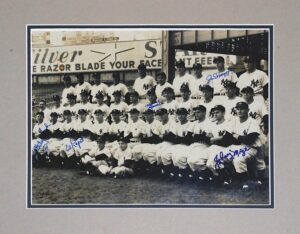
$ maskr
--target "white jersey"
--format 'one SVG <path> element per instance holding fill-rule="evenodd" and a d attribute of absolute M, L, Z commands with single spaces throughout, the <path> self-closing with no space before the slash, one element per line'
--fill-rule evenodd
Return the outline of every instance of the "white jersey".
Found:
<path fill-rule="evenodd" d="M 126 130 L 127 126 L 126 122 L 122 121 L 121 121 L 118 123 L 112 122 L 109 129 L 109 133 L 112 134 L 119 134 L 124 131 Z"/>
<path fill-rule="evenodd" d="M 179 100 L 178 98 L 177 105 L 177 109 L 182 108 L 184 108 L 190 112 L 190 110 L 191 112 L 193 108 L 196 107 L 198 102 L 197 101 L 190 98 L 189 100 L 185 101 L 181 98 Z"/>
<path fill-rule="evenodd" d="M 94 109 L 94 105 L 88 102 L 86 103 L 80 103 L 76 104 L 77 108 L 77 111 L 81 109 L 83 109 L 87 111 L 90 116 L 92 115 Z M 77 113 L 78 115 L 78 112 Z"/>
<path fill-rule="evenodd" d="M 73 86 L 68 87 L 70 88 L 64 88 L 62 92 L 62 97 L 61 95 L 62 99 L 62 105 L 66 105 L 68 102 L 67 95 L 70 94 L 77 95 L 76 90 Z"/>
<path fill-rule="evenodd" d="M 54 106 L 51 110 L 51 112 L 56 112 L 58 115 L 58 121 L 62 122 L 63 120 L 63 114 L 64 108 L 61 104 L 59 107 Z"/>
<path fill-rule="evenodd" d="M 67 121 L 64 121 L 61 126 L 61 130 L 66 133 L 72 131 L 70 130 L 74 130 L 75 128 L 75 124 L 76 126 L 77 121 L 72 120 L 72 121 L 68 123 Z"/>
<path fill-rule="evenodd" d="M 226 96 L 227 97 L 223 97 L 223 105 L 225 108 L 225 119 L 229 121 L 237 117 L 237 113 L 235 107 L 238 102 L 242 102 L 244 100 L 240 97 L 235 97 L 234 99 L 230 99 Z"/>
<path fill-rule="evenodd" d="M 57 121 L 55 124 L 51 123 L 50 124 L 48 128 L 51 133 L 55 132 L 57 130 L 61 130 L 62 132 L 63 128 L 62 123 L 61 123 Z"/>
<path fill-rule="evenodd" d="M 194 78 L 193 76 L 187 73 L 184 73 L 186 74 L 181 77 L 179 75 L 174 78 L 173 82 L 173 86 L 175 94 L 175 95 L 179 95 L 181 94 L 180 89 L 183 83 L 184 84 L 188 84 L 189 87 L 191 87 L 193 82 Z"/>
<path fill-rule="evenodd" d="M 143 129 L 143 133 L 146 137 L 150 137 L 154 135 L 152 134 L 159 135 L 160 135 L 161 129 L 161 125 L 163 124 L 159 121 L 155 119 L 151 122 L 152 123 L 147 122 L 144 124 Z"/>
<path fill-rule="evenodd" d="M 171 119 L 170 118 L 166 124 L 161 124 L 161 128 L 159 129 L 160 131 L 159 135 L 162 137 L 164 135 L 170 132 L 173 132 L 171 133 L 176 134 L 176 125 L 177 123 L 173 120 Z"/>
<path fill-rule="evenodd" d="M 206 135 L 210 133 L 211 133 L 212 123 L 212 122 L 206 119 L 201 122 L 200 122 L 197 120 L 193 122 L 192 123 L 189 128 L 188 131 L 194 134 L 194 135 L 197 134 L 201 134 L 206 133 Z"/>
<path fill-rule="evenodd" d="M 108 96 L 110 96 L 111 100 L 111 102 L 114 102 L 114 98 L 112 94 L 113 94 L 114 91 L 121 91 L 122 96 L 126 96 L 125 95 L 128 91 L 128 89 L 124 84 L 120 83 L 116 85 L 114 85 L 114 84 L 108 87 L 107 92 Z"/>
<path fill-rule="evenodd" d="M 44 110 L 38 110 L 41 111 L 44 113 L 44 120 L 46 121 L 50 121 L 50 117 L 51 111 L 50 109 L 46 107 Z"/>
<path fill-rule="evenodd" d="M 251 133 L 258 133 L 259 135 L 260 131 L 261 133 L 259 125 L 257 121 L 249 117 L 248 118 L 245 122 L 242 122 L 242 124 L 238 118 L 237 118 L 233 126 L 233 133 L 241 136 L 245 136 L 250 134 Z M 258 138 L 254 144 L 250 146 L 256 147 L 260 147 L 261 145 L 259 138 Z"/>
<path fill-rule="evenodd" d="M 100 85 L 93 85 L 91 88 L 92 101 L 95 102 L 96 102 L 96 97 L 95 97 L 98 92 L 100 92 L 104 95 L 106 95 L 108 90 L 108 86 L 106 84 L 102 83 L 98 84 Z"/>
<path fill-rule="evenodd" d="M 138 103 L 134 105 L 132 104 L 131 103 L 128 107 L 128 112 L 133 109 L 137 109 L 141 114 L 146 110 L 146 106 L 145 105 L 141 103 Z"/>
<path fill-rule="evenodd" d="M 118 166 L 120 166 L 124 165 L 125 160 L 132 160 L 134 159 L 133 156 L 131 149 L 128 146 L 123 152 L 119 147 L 116 151 L 113 156 L 114 158 L 118 160 Z"/>
<path fill-rule="evenodd" d="M 77 119 L 78 113 L 78 106 L 79 105 L 75 104 L 72 106 L 71 107 L 69 103 L 68 105 L 64 107 L 64 110 L 69 110 L 71 112 L 72 118 L 73 119 Z"/>
<path fill-rule="evenodd" d="M 139 96 L 143 97 L 146 96 L 148 90 L 156 85 L 156 83 L 155 79 L 151 76 L 148 75 L 143 78 L 139 77 L 134 81 L 133 88 L 137 93 L 138 91 Z"/>
<path fill-rule="evenodd" d="M 202 97 L 202 93 L 199 88 L 201 86 L 208 85 L 213 86 L 211 85 L 210 85 L 207 79 L 203 76 L 200 78 L 198 78 L 194 77 L 193 81 L 192 81 L 190 89 L 191 91 L 191 97 L 196 98 L 200 98 Z"/>
<path fill-rule="evenodd" d="M 39 124 L 40 123 L 36 123 L 34 127 L 33 128 L 33 133 L 35 138 L 39 137 L 40 133 L 41 133 L 47 129 L 49 128 L 50 124 L 49 122 L 43 121 L 43 122 Z"/>
<path fill-rule="evenodd" d="M 248 86 L 252 87 L 254 91 L 255 94 L 262 94 L 263 92 L 263 88 L 269 81 L 269 79 L 266 73 L 260 70 L 258 70 L 256 69 L 255 71 L 250 73 L 248 72 L 246 72 L 241 75 L 240 76 L 237 83 L 237 87 L 241 90 L 245 87 Z"/>
<path fill-rule="evenodd" d="M 93 132 L 93 126 L 92 122 L 87 119 L 83 122 L 82 122 L 79 120 L 76 121 L 76 124 L 74 124 L 74 130 L 78 132 L 85 130 L 89 130 L 89 131 Z"/>
<path fill-rule="evenodd" d="M 214 88 L 214 94 L 225 94 L 225 90 L 224 85 L 226 81 L 230 81 L 234 83 L 236 83 L 238 80 L 237 74 L 232 71 L 226 70 L 222 72 L 217 72 L 206 76 L 206 80 L 208 81 L 208 84 Z"/>
<path fill-rule="evenodd" d="M 192 125 L 193 127 L 193 123 L 189 121 L 188 121 L 184 124 L 179 123 L 181 122 L 176 123 L 173 131 L 172 132 L 176 135 L 180 137 L 183 137 L 187 135 L 188 131 L 191 127 Z"/>
<path fill-rule="evenodd" d="M 267 108 L 265 104 L 256 100 L 255 100 L 250 104 L 248 104 L 249 110 L 249 116 L 257 121 L 259 122 L 257 123 L 261 123 L 262 119 L 263 116 L 268 115 L 268 113 Z"/>
<path fill-rule="evenodd" d="M 105 121 L 104 121 L 101 123 L 99 123 L 96 119 L 95 122 L 92 127 L 92 132 L 96 134 L 101 136 L 102 135 L 105 133 L 109 133 L 110 127 L 109 123 Z"/>
<path fill-rule="evenodd" d="M 171 115 L 175 115 L 177 109 L 178 103 L 177 101 L 173 100 L 169 103 L 166 102 L 161 105 L 161 108 L 163 108 L 167 109 L 169 114 Z"/>
<path fill-rule="evenodd" d="M 83 83 L 81 86 L 79 83 L 75 86 L 77 98 L 77 102 L 80 102 L 81 100 L 81 96 L 80 94 L 82 90 L 90 91 L 92 86 L 91 85 L 91 84 L 87 82 L 83 82 Z"/>
<path fill-rule="evenodd" d="M 104 103 L 101 105 L 97 104 L 93 104 L 93 112 L 92 110 L 93 116 L 96 110 L 102 110 L 100 111 L 104 112 L 104 116 L 108 116 L 110 112 L 110 108 L 105 104 Z"/>
<path fill-rule="evenodd" d="M 98 146 L 98 144 L 97 146 L 95 142 L 95 147 L 92 147 L 91 152 L 90 150 L 89 154 L 91 157 L 95 157 L 99 155 L 104 154 L 109 157 L 111 157 L 111 153 L 108 148 L 104 147 L 101 151 Z"/>
<path fill-rule="evenodd" d="M 139 119 L 136 122 L 130 121 L 127 125 L 125 136 L 130 134 L 131 133 L 134 139 L 135 138 L 139 138 L 142 133 L 143 133 L 143 129 L 145 125 L 145 122 L 143 120 Z"/>
<path fill-rule="evenodd" d="M 127 103 L 126 103 L 122 101 L 120 103 L 116 104 L 117 103 L 112 103 L 110 106 L 110 112 L 115 109 L 121 111 L 123 113 L 127 113 L 128 111 L 128 107 Z"/>
<path fill-rule="evenodd" d="M 226 131 L 232 134 L 233 130 L 233 126 L 232 122 L 226 121 L 225 119 L 225 121 L 219 124 L 216 122 L 212 122 L 211 127 L 211 131 L 210 131 L 213 137 L 218 137 L 224 135 L 224 134 Z"/>
<path fill-rule="evenodd" d="M 211 110 L 214 106 L 219 105 L 223 105 L 223 102 L 221 98 L 217 96 L 216 97 L 212 97 L 214 98 L 209 102 L 205 102 L 205 100 L 203 99 L 199 100 L 199 105 L 202 105 L 206 107 L 206 118 L 211 118 L 210 113 Z"/>
<path fill-rule="evenodd" d="M 159 100 L 163 101 L 164 99 L 164 97 L 162 95 L 163 90 L 168 87 L 172 88 L 173 90 L 173 87 L 170 83 L 166 82 L 162 85 L 158 84 L 157 83 L 155 90 L 156 95 Z"/>

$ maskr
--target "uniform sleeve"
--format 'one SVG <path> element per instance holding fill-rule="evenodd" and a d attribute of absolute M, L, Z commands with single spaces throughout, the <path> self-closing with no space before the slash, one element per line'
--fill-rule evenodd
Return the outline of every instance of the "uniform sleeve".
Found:
<path fill-rule="evenodd" d="M 248 134 L 253 133 L 260 133 L 260 129 L 259 124 L 257 121 L 253 121 L 253 119 L 251 119 L 250 125 L 248 131 L 247 135 Z"/>
<path fill-rule="evenodd" d="M 266 73 L 264 72 L 262 72 L 261 79 L 261 83 L 262 87 L 269 83 L 269 79 Z"/>
<path fill-rule="evenodd" d="M 266 107 L 265 103 L 261 103 L 261 117 L 265 117 L 263 116 L 268 115 L 267 107 Z"/>

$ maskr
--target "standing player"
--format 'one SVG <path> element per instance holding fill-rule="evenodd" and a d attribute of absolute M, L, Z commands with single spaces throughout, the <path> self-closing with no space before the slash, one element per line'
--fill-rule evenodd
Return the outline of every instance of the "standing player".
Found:
<path fill-rule="evenodd" d="M 87 91 L 89 95 L 90 93 L 91 87 L 92 87 L 90 83 L 84 81 L 84 75 L 80 73 L 78 75 L 77 73 L 78 84 L 75 86 L 77 98 L 78 98 L 77 102 L 80 102 L 81 100 L 81 95 L 80 95 L 82 91 L 83 90 Z"/>
<path fill-rule="evenodd" d="M 128 107 L 128 111 L 132 110 L 133 108 L 137 109 L 140 113 L 144 112 L 145 108 L 146 110 L 145 104 L 140 103 L 139 100 L 139 94 L 135 91 L 133 91 L 129 93 L 130 97 L 130 103 L 131 103 Z"/>
<path fill-rule="evenodd" d="M 148 90 L 152 88 L 156 85 L 156 83 L 155 79 L 151 76 L 147 75 L 147 72 L 146 67 L 144 64 L 140 64 L 138 67 L 138 72 L 140 77 L 136 78 L 133 85 L 133 89 L 139 94 L 140 99 L 145 100 L 144 102 L 145 104 L 146 99 L 146 95 Z"/>
<path fill-rule="evenodd" d="M 42 99 L 41 101 L 40 99 L 39 106 L 39 110 L 37 111 L 45 113 L 44 114 L 44 120 L 48 122 L 50 121 L 50 117 L 51 111 L 48 107 L 47 109 L 46 102 L 46 100 Z"/>
<path fill-rule="evenodd" d="M 208 82 L 208 84 L 212 86 L 214 89 L 214 96 L 219 95 L 224 95 L 225 93 L 224 84 L 226 81 L 230 81 L 236 83 L 238 79 L 236 74 L 233 72 L 225 69 L 224 61 L 225 63 L 225 61 L 223 57 L 221 56 L 217 56 L 219 57 L 214 58 L 213 62 L 215 63 L 217 68 L 218 72 L 207 76 L 206 78 Z"/>
<path fill-rule="evenodd" d="M 268 98 L 268 85 L 269 79 L 266 73 L 256 68 L 257 60 L 252 56 L 246 56 L 244 59 L 244 64 L 246 71 L 246 72 L 241 75 L 238 80 L 237 86 L 240 90 L 248 86 L 252 87 L 254 91 L 255 99 L 256 99 L 261 102 L 265 102 L 263 101 Z"/>
<path fill-rule="evenodd" d="M 194 79 L 194 77 L 186 72 L 185 63 L 181 60 L 176 64 L 178 71 L 178 75 L 174 78 L 173 82 L 173 86 L 176 97 L 179 97 L 180 95 L 180 87 L 181 87 L 183 83 L 187 84 L 190 86 L 191 86 Z"/>
<path fill-rule="evenodd" d="M 62 104 L 63 106 L 67 105 L 68 101 L 67 99 L 67 95 L 70 94 L 76 95 L 76 90 L 71 84 L 71 77 L 69 75 L 65 75 L 63 78 L 64 83 L 65 87 L 62 92 Z"/>
<path fill-rule="evenodd" d="M 110 86 L 109 87 L 107 93 L 110 100 L 110 102 L 114 102 L 113 92 L 114 93 L 116 91 L 120 91 L 123 98 L 128 93 L 128 89 L 124 84 L 120 83 L 120 73 L 116 72 L 112 75 L 113 80 L 113 84 Z"/>
<path fill-rule="evenodd" d="M 203 69 L 201 64 L 199 63 L 197 63 L 193 65 L 194 73 L 195 78 L 191 84 L 192 98 L 196 99 L 200 99 L 201 97 L 201 92 L 199 91 L 199 87 L 202 87 L 204 85 L 208 85 L 208 81 L 207 80 L 202 74 Z"/>
<path fill-rule="evenodd" d="M 172 86 L 168 81 L 167 83 L 167 78 L 165 73 L 163 72 L 159 72 L 156 76 L 157 84 L 155 88 L 155 92 L 157 97 L 160 102 L 163 102 L 164 100 L 162 93 L 164 89 L 168 87 L 172 88 Z"/>
<path fill-rule="evenodd" d="M 235 107 L 238 102 L 242 101 L 242 98 L 241 98 L 236 95 L 237 93 L 237 88 L 235 83 L 228 81 L 229 82 L 225 82 L 224 85 L 225 89 L 226 97 L 223 97 L 223 106 L 224 106 L 226 111 L 225 114 L 225 119 L 229 121 L 230 121 L 238 116 L 237 115 L 235 108 Z"/>
<path fill-rule="evenodd" d="M 94 73 L 93 76 L 94 84 L 91 88 L 91 92 L 92 100 L 93 103 L 96 103 L 96 94 L 100 92 L 101 94 L 102 92 L 103 96 L 106 96 L 108 88 L 109 87 L 105 84 L 100 82 L 102 81 L 101 80 L 100 73 Z"/>
<path fill-rule="evenodd" d="M 57 113 L 59 118 L 58 121 L 61 122 L 63 121 L 63 112 L 64 108 L 61 104 L 60 100 L 61 100 L 60 96 L 56 95 L 54 95 L 53 98 L 55 104 L 53 108 L 52 107 L 51 112 L 55 112 Z"/>

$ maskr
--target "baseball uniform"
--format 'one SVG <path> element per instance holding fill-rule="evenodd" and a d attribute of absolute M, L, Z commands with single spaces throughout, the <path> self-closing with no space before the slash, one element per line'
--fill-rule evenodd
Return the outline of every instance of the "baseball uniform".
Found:
<path fill-rule="evenodd" d="M 120 175 L 133 174 L 133 170 L 132 169 L 125 166 L 125 161 L 128 160 L 134 160 L 133 157 L 131 149 L 128 146 L 123 152 L 120 147 L 114 152 L 116 153 L 113 153 L 113 157 L 118 160 L 118 165 L 111 170 L 111 174 Z"/>
<path fill-rule="evenodd" d="M 138 93 L 140 97 L 145 98 L 148 90 L 156 85 L 156 81 L 155 80 L 152 76 L 147 75 L 143 78 L 139 77 L 134 81 L 133 88 Z"/>
<path fill-rule="evenodd" d="M 122 96 L 124 97 L 127 92 L 128 92 L 128 88 L 126 87 L 127 86 L 121 83 L 120 83 L 116 85 L 112 84 L 112 85 L 108 87 L 107 92 L 108 96 L 110 96 L 111 100 L 111 102 L 114 102 L 114 96 L 112 94 L 116 91 L 121 91 Z"/>
<path fill-rule="evenodd" d="M 157 84 L 155 88 L 155 92 L 157 97 L 161 102 L 165 100 L 163 96 L 162 95 L 163 90 L 168 87 L 172 88 L 173 90 L 173 86 L 170 83 L 166 82 L 163 85 Z"/>
<path fill-rule="evenodd" d="M 188 84 L 190 88 L 191 87 L 193 82 L 195 78 L 191 75 L 187 73 L 185 73 L 181 78 L 178 74 L 174 79 L 173 84 L 174 91 L 176 96 L 181 94 L 180 89 L 183 83 L 184 84 Z"/>
<path fill-rule="evenodd" d="M 81 100 L 81 96 L 80 94 L 82 90 L 85 90 L 89 92 L 90 91 L 92 87 L 90 83 L 86 82 L 82 82 L 84 83 L 80 85 L 79 82 L 75 87 L 77 98 L 77 102 L 80 102 Z"/>
<path fill-rule="evenodd" d="M 225 108 L 225 119 L 229 121 L 234 120 L 232 119 L 237 118 L 237 114 L 235 108 L 236 104 L 239 102 L 243 101 L 243 99 L 239 97 L 236 97 L 232 99 L 230 99 L 226 96 L 224 97 L 223 98 L 223 102 L 222 104 Z"/>
<path fill-rule="evenodd" d="M 96 98 L 95 97 L 98 92 L 100 92 L 105 96 L 107 94 L 108 90 L 108 86 L 106 84 L 102 83 L 98 84 L 100 85 L 96 85 L 96 84 L 91 87 L 92 102 L 96 102 Z"/>
<path fill-rule="evenodd" d="M 67 95 L 70 94 L 76 95 L 76 93 L 77 93 L 75 88 L 72 86 L 68 87 L 70 88 L 65 88 L 63 89 L 61 97 L 62 97 L 62 105 L 64 105 L 68 104 L 68 102 Z"/>
<path fill-rule="evenodd" d="M 225 94 L 225 90 L 224 85 L 226 81 L 230 81 L 234 83 L 236 83 L 238 80 L 236 73 L 235 73 L 232 71 L 226 70 L 222 72 L 217 72 L 209 75 L 204 78 L 208 81 L 208 85 L 212 86 L 214 89 L 214 95 L 223 95 Z"/>

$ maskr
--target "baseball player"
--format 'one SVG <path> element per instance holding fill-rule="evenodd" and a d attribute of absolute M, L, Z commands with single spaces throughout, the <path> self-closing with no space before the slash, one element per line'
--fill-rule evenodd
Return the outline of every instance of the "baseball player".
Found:
<path fill-rule="evenodd" d="M 48 107 L 47 109 L 46 102 L 46 100 L 42 99 L 41 101 L 40 99 L 39 106 L 39 110 L 37 111 L 45 113 L 44 114 L 44 120 L 48 122 L 50 121 L 50 117 L 51 111 Z"/>
<path fill-rule="evenodd" d="M 223 97 L 223 106 L 224 106 L 226 111 L 225 114 L 225 118 L 227 121 L 231 121 L 233 119 L 237 117 L 235 107 L 237 103 L 243 101 L 243 99 L 237 96 L 237 88 L 235 83 L 228 81 L 229 82 L 225 82 L 224 85 L 225 89 L 226 97 Z"/>
<path fill-rule="evenodd" d="M 98 92 L 95 96 L 96 102 L 97 103 L 93 105 L 93 112 L 94 114 L 96 110 L 101 110 L 104 114 L 105 119 L 109 116 L 110 110 L 110 109 L 104 102 L 104 96 L 102 92 Z"/>
<path fill-rule="evenodd" d="M 159 137 L 161 130 L 161 125 L 160 121 L 156 120 L 154 114 L 156 113 L 151 109 L 146 109 L 143 114 L 145 117 L 146 122 L 143 127 L 143 131 L 141 137 L 141 144 L 138 144 L 133 147 L 132 150 L 134 158 L 139 158 L 144 160 L 144 162 L 150 163 L 145 165 L 146 170 L 148 169 L 147 168 L 153 172 L 156 168 L 157 164 L 155 163 L 157 162 L 156 157 L 156 146 L 157 144 L 162 142 L 161 138 Z"/>
<path fill-rule="evenodd" d="M 80 92 L 81 99 L 80 103 L 76 104 L 78 105 L 76 106 L 78 110 L 81 109 L 85 109 L 87 112 L 89 119 L 92 119 L 93 116 L 92 115 L 94 109 L 94 105 L 89 102 L 89 91 L 88 91 L 84 89 Z"/>
<path fill-rule="evenodd" d="M 255 95 L 254 98 L 261 102 L 264 102 L 268 97 L 268 85 L 269 79 L 266 73 L 256 68 L 257 60 L 255 57 L 251 56 L 248 56 L 244 57 L 244 64 L 246 71 L 245 73 L 241 74 L 238 80 L 237 85 L 237 86 L 240 90 L 248 86 L 252 87 Z"/>
<path fill-rule="evenodd" d="M 147 95 L 148 103 L 146 103 L 145 107 L 146 109 L 150 109 L 155 111 L 161 108 L 161 104 L 157 98 L 156 94 L 154 89 L 153 88 L 149 90 L 148 89 Z"/>
<path fill-rule="evenodd" d="M 134 108 L 136 109 L 141 113 L 145 111 L 146 107 L 145 105 L 139 102 L 139 94 L 135 91 L 131 91 L 129 95 L 130 95 L 130 103 L 131 103 L 128 107 L 128 111 L 132 110 Z"/>
<path fill-rule="evenodd" d="M 146 99 L 146 95 L 148 90 L 156 85 L 156 83 L 155 79 L 151 76 L 147 75 L 147 72 L 146 67 L 144 64 L 140 64 L 138 67 L 138 69 L 139 77 L 135 79 L 133 86 L 133 88 L 139 95 L 140 99 L 145 100 L 144 102 L 145 104 Z"/>
<path fill-rule="evenodd" d="M 33 164 L 34 166 L 38 166 L 42 165 L 46 158 L 46 154 L 48 154 L 48 143 L 49 143 L 45 134 L 41 134 L 48 129 L 49 125 L 49 123 L 45 122 L 44 119 L 44 113 L 40 111 L 36 113 L 36 123 L 33 128 L 32 143 L 32 156 Z"/>
<path fill-rule="evenodd" d="M 106 138 L 109 132 L 109 130 L 110 126 L 108 122 L 104 120 L 105 116 L 105 112 L 100 109 L 95 109 L 94 113 L 95 117 L 94 123 L 92 127 L 92 132 L 97 136 L 95 137 L 103 136 L 101 137 Z"/>
<path fill-rule="evenodd" d="M 206 81 L 207 80 L 209 85 L 211 85 L 214 89 L 214 96 L 221 95 L 225 95 L 224 83 L 227 81 L 230 81 L 236 83 L 238 79 L 237 75 L 232 71 L 228 70 L 225 69 L 224 63 L 225 61 L 223 57 L 221 56 L 215 57 L 213 61 L 217 68 L 218 72 L 216 73 L 211 74 L 206 77 Z"/>
<path fill-rule="evenodd" d="M 57 113 L 59 118 L 58 120 L 59 122 L 63 122 L 63 113 L 64 107 L 62 106 L 60 100 L 61 102 L 61 100 L 60 96 L 56 95 L 53 96 L 54 104 L 55 102 L 53 109 L 52 107 L 51 112 L 55 112 Z"/>
<path fill-rule="evenodd" d="M 77 75 L 78 83 L 75 87 L 76 93 L 78 99 L 77 102 L 80 102 L 81 101 L 81 97 L 83 97 L 79 94 L 81 94 L 82 90 L 84 90 L 88 92 L 88 95 L 90 95 L 91 87 L 92 87 L 90 83 L 84 81 L 84 75 L 80 73 L 78 74 Z"/>
<path fill-rule="evenodd" d="M 119 146 L 115 152 L 113 153 L 113 157 L 118 160 L 117 165 L 117 166 L 112 169 L 111 169 L 110 173 L 114 175 L 114 178 L 118 178 L 128 176 L 130 176 L 134 174 L 134 161 L 131 149 L 128 146 L 128 142 L 130 141 L 126 138 L 119 137 Z"/>
<path fill-rule="evenodd" d="M 110 102 L 114 102 L 113 92 L 114 93 L 116 91 L 121 91 L 121 93 L 122 97 L 126 97 L 124 96 L 128 93 L 128 89 L 124 84 L 120 83 L 120 74 L 116 72 L 112 75 L 113 80 L 113 84 L 110 86 L 109 87 L 107 93 L 110 100 Z"/>
<path fill-rule="evenodd" d="M 208 85 L 208 81 L 207 80 L 202 74 L 203 69 L 201 64 L 199 63 L 197 63 L 193 65 L 194 75 L 195 79 L 192 82 L 190 87 L 191 87 L 192 94 L 192 98 L 196 99 L 200 99 L 202 95 L 199 89 L 199 87 L 204 85 Z"/>
<path fill-rule="evenodd" d="M 208 136 L 211 135 L 211 121 L 206 118 L 206 106 L 200 105 L 193 109 L 196 120 L 191 126 L 188 130 L 189 134 L 193 137 L 192 143 L 189 148 L 186 152 L 187 158 L 187 162 L 189 166 L 192 171 L 192 177 L 200 181 L 208 181 L 212 176 L 209 169 L 205 166 L 209 155 L 205 151 L 210 145 L 210 140 Z"/>
<path fill-rule="evenodd" d="M 67 104 L 64 108 L 64 112 L 65 110 L 69 110 L 71 113 L 73 119 L 77 119 L 78 105 L 76 103 L 76 95 L 75 95 L 71 93 L 67 94 L 68 103 Z"/>
<path fill-rule="evenodd" d="M 162 105 L 161 107 L 167 110 L 169 114 L 169 117 L 174 120 L 176 119 L 175 113 L 178 105 L 178 102 L 174 100 L 175 94 L 173 89 L 169 87 L 168 87 L 164 89 L 162 94 L 165 99 L 165 101 Z"/>
<path fill-rule="evenodd" d="M 108 86 L 102 82 L 101 83 L 100 73 L 94 73 L 92 76 L 94 81 L 94 85 L 91 88 L 91 90 L 92 102 L 95 103 L 97 102 L 96 98 L 96 94 L 100 92 L 101 93 L 102 93 L 104 97 L 106 97 L 108 89 Z"/>
<path fill-rule="evenodd" d="M 156 75 L 157 85 L 155 87 L 155 92 L 157 97 L 160 102 L 163 102 L 164 100 L 162 93 L 164 89 L 168 87 L 172 88 L 172 86 L 168 81 L 167 83 L 167 78 L 165 73 L 164 72 L 160 72 Z"/>
<path fill-rule="evenodd" d="M 131 121 L 127 124 L 127 127 L 125 131 L 124 132 L 124 136 L 126 136 L 130 135 L 130 145 L 129 143 L 130 148 L 133 148 L 135 145 L 140 143 L 141 141 L 141 136 L 143 132 L 143 129 L 145 125 L 145 122 L 139 118 L 140 112 L 136 109 L 134 108 L 129 111 Z M 135 160 L 137 161 L 141 158 L 137 158 Z"/>
<path fill-rule="evenodd" d="M 183 97 L 178 100 L 177 108 L 185 108 L 188 112 L 188 120 L 191 121 L 195 118 L 194 117 L 192 111 L 192 110 L 197 104 L 196 100 L 190 98 L 191 94 L 191 92 L 189 87 L 187 84 L 183 84 L 180 89 L 181 93 L 181 97 Z"/>
<path fill-rule="evenodd" d="M 245 190 L 249 189 L 249 186 L 247 182 L 249 178 L 247 172 L 247 163 L 251 158 L 255 157 L 257 153 L 257 149 L 260 145 L 259 136 L 259 130 L 260 132 L 258 122 L 249 117 L 248 113 L 249 111 L 247 103 L 243 102 L 239 102 L 236 106 L 238 118 L 233 126 L 232 132 L 234 139 L 235 137 L 236 142 L 230 146 L 217 152 L 213 155 L 210 155 L 211 162 L 213 163 L 215 168 L 218 168 L 220 172 L 224 167 L 224 161 L 232 161 L 238 178 L 242 184 L 242 189 Z M 229 179 L 225 177 L 224 180 Z"/>
<path fill-rule="evenodd" d="M 213 96 L 214 90 L 210 85 L 199 86 L 200 91 L 203 93 L 203 98 L 199 100 L 199 104 L 205 106 L 206 108 L 206 110 L 207 118 L 211 118 L 211 110 L 214 106 L 223 104 L 222 103 L 221 98 L 216 96 Z"/>
<path fill-rule="evenodd" d="M 180 95 L 180 88 L 184 82 L 186 85 L 186 83 L 190 86 L 191 86 L 194 79 L 194 77 L 186 72 L 185 63 L 181 60 L 177 62 L 176 66 L 178 70 L 178 75 L 174 78 L 173 82 L 173 86 L 176 97 L 179 97 Z"/>
<path fill-rule="evenodd" d="M 76 95 L 76 90 L 71 84 L 71 77 L 69 75 L 65 75 L 63 78 L 64 83 L 65 87 L 62 92 L 62 104 L 63 106 L 67 105 L 68 101 L 67 99 L 67 95 L 70 94 Z"/>
<path fill-rule="evenodd" d="M 126 121 L 127 119 L 126 113 L 128 112 L 128 107 L 127 103 L 123 102 L 121 98 L 122 98 L 122 94 L 120 90 L 117 90 L 112 93 L 112 94 L 114 98 L 114 104 L 113 102 L 110 106 L 110 112 L 115 109 L 119 110 L 121 112 L 122 116 L 122 120 Z"/>

